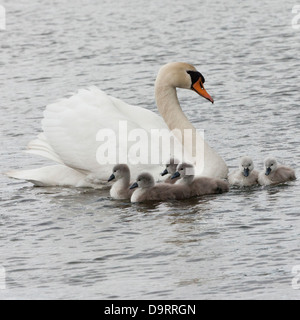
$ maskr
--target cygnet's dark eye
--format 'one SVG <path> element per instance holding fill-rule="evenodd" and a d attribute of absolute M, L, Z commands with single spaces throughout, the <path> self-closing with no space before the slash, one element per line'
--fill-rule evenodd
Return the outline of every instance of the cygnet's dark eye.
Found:
<path fill-rule="evenodd" d="M 185 168 L 181 168 L 181 171 L 185 170 L 183 169 Z"/>

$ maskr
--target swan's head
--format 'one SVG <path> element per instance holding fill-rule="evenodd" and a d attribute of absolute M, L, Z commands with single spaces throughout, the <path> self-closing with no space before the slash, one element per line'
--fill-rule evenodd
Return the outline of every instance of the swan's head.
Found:
<path fill-rule="evenodd" d="M 267 158 L 265 161 L 265 175 L 268 176 L 274 171 L 278 168 L 278 164 L 276 159 L 271 157 L 272 158 Z"/>
<path fill-rule="evenodd" d="M 204 87 L 205 79 L 203 75 L 192 65 L 185 63 L 179 62 L 174 63 L 170 63 L 162 67 L 159 72 L 156 81 L 156 87 L 160 87 L 169 86 L 176 88 L 176 87 L 185 89 L 189 89 L 197 92 L 201 96 L 213 103 L 215 103 L 213 99 L 207 92 Z"/>
<path fill-rule="evenodd" d="M 131 179 L 130 178 L 130 171 L 129 167 L 125 164 L 118 164 L 113 168 L 113 172 L 108 181 L 109 182 L 113 180 L 119 180 L 123 178 Z"/>
<path fill-rule="evenodd" d="M 130 187 L 130 189 L 141 188 L 150 188 L 155 186 L 155 181 L 152 175 L 147 173 L 142 173 L 137 177 L 137 181 Z"/>
<path fill-rule="evenodd" d="M 173 158 L 172 157 L 167 165 L 166 163 L 166 167 L 165 170 L 160 174 L 163 176 L 167 175 L 168 174 L 169 174 L 173 175 L 176 171 L 179 161 L 177 159 Z"/>
<path fill-rule="evenodd" d="M 254 165 L 253 160 L 249 157 L 242 157 L 240 161 L 240 170 L 242 174 L 247 178 L 254 169 Z"/>
<path fill-rule="evenodd" d="M 195 171 L 194 167 L 192 164 L 186 163 L 182 163 L 177 166 L 177 169 L 175 173 L 173 174 L 172 179 L 179 178 L 179 177 L 183 179 L 190 180 L 194 179 Z"/>

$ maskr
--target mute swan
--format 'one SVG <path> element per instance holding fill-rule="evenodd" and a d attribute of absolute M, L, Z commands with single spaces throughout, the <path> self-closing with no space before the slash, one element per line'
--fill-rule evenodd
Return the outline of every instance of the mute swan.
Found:
<path fill-rule="evenodd" d="M 152 175 L 148 173 L 142 173 L 137 177 L 137 181 L 130 187 L 133 190 L 135 190 L 131 198 L 131 202 L 134 203 L 138 202 L 155 201 L 181 200 L 187 199 L 191 197 L 189 190 L 184 186 L 174 185 L 170 184 L 162 183 L 155 184 L 155 181 Z"/>
<path fill-rule="evenodd" d="M 113 169 L 113 172 L 108 181 L 109 182 L 116 180 L 116 181 L 113 185 L 110 190 L 110 196 L 115 199 L 120 200 L 130 199 L 132 195 L 133 191 L 133 190 L 130 189 L 131 184 L 130 181 L 130 171 L 129 167 L 125 164 L 118 164 L 120 165 L 116 165 Z"/>
<path fill-rule="evenodd" d="M 166 183 L 175 184 L 176 182 L 179 178 L 172 179 L 172 177 L 176 171 L 177 167 L 179 163 L 179 161 L 177 159 L 171 158 L 168 165 L 167 163 L 165 170 L 160 174 L 163 176 L 169 175 L 168 176 L 164 181 Z"/>
<path fill-rule="evenodd" d="M 222 180 L 213 178 L 203 177 L 195 177 L 195 172 L 193 164 L 183 163 L 178 165 L 176 173 L 173 176 L 173 178 L 182 178 L 176 182 L 176 185 L 182 185 L 188 187 L 192 196 L 200 196 L 212 194 L 217 194 L 224 193 L 229 191 L 229 184 Z"/>
<path fill-rule="evenodd" d="M 264 163 L 265 167 L 265 171 L 264 171 L 259 174 L 259 184 L 263 186 L 273 185 L 282 183 L 290 181 L 296 180 L 296 176 L 295 171 L 291 168 L 283 166 L 278 164 L 277 160 L 274 158 L 267 158 Z"/>
<path fill-rule="evenodd" d="M 176 138 L 189 155 L 194 155 L 196 151 L 203 156 L 203 160 L 197 167 L 197 173 L 203 176 L 226 178 L 228 173 L 228 169 L 223 159 L 198 135 L 196 130 L 184 114 L 180 106 L 177 95 L 176 88 L 182 88 L 192 90 L 213 103 L 212 98 L 203 87 L 205 80 L 201 73 L 197 71 L 195 67 L 189 64 L 179 62 L 167 64 L 160 69 L 155 84 L 155 93 L 157 106 L 162 118 L 153 112 L 139 107 L 129 105 L 122 101 L 107 95 L 102 91 L 94 87 L 84 90 L 79 90 L 77 94 L 47 106 L 44 115 L 42 122 L 43 133 L 39 135 L 37 139 L 29 143 L 27 152 L 54 160 L 60 166 L 52 166 L 30 171 L 12 171 L 8 173 L 10 177 L 27 180 L 37 185 L 65 185 L 97 188 L 104 184 L 114 165 L 118 163 L 127 163 L 133 176 L 144 170 L 152 173 L 158 180 L 160 169 L 159 163 L 151 164 L 151 153 L 149 155 L 147 164 L 138 164 L 136 153 L 127 155 L 137 143 L 133 136 L 130 141 L 116 141 L 115 148 L 107 161 L 99 156 L 105 154 L 105 148 L 109 143 L 104 139 L 122 136 L 124 129 L 126 134 L 141 130 L 150 136 L 151 130 L 155 129 L 171 131 L 176 130 L 183 135 L 177 134 Z M 190 139 L 187 143 L 184 138 L 186 129 L 191 129 L 193 138 L 198 137 L 197 145 L 194 138 L 192 145 Z M 61 176 L 67 176 L 68 178 L 61 182 Z M 107 137 L 102 136 L 107 132 Z"/>
<path fill-rule="evenodd" d="M 254 164 L 252 159 L 248 157 L 244 157 L 240 159 L 240 161 L 239 170 L 237 170 L 231 173 L 228 177 L 229 184 L 234 186 L 245 187 L 253 186 L 258 184 L 258 178 L 259 172 L 255 170 L 254 169 Z"/>

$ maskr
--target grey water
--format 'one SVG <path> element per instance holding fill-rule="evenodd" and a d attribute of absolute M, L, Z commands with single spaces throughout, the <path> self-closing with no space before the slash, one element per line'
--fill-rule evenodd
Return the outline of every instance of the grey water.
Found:
<path fill-rule="evenodd" d="M 276 156 L 280 162 L 295 168 L 299 177 L 300 157 L 299 141 L 300 119 L 300 30 L 292 27 L 294 0 L 233 1 L 205 0 L 176 1 L 110 0 L 38 1 L 12 0 L 0 2 L 6 9 L 6 30 L 0 30 L 0 119 L 1 173 L 14 169 L 37 168 L 52 162 L 23 153 L 28 142 L 41 132 L 41 122 L 46 105 L 80 89 L 95 85 L 109 94 L 130 103 L 155 111 L 154 86 L 155 77 L 160 67 L 167 62 L 182 61 L 196 65 L 206 78 L 206 89 L 215 99 L 214 106 L 191 92 L 179 90 L 180 103 L 190 120 L 197 128 L 205 130 L 205 138 L 224 158 L 231 170 L 236 169 L 239 156 L 247 154 L 254 159 L 257 169 L 262 170 L 263 159 L 270 155 Z M 188 201 L 133 205 L 128 202 L 111 200 L 107 191 L 65 188 L 37 188 L 26 182 L 13 180 L 0 174 L 0 268 L 1 272 L 0 299 L 300 299 L 300 277 L 295 271 L 300 262 L 300 180 L 275 187 L 243 189 L 232 188 L 228 194 L 205 197 Z"/>

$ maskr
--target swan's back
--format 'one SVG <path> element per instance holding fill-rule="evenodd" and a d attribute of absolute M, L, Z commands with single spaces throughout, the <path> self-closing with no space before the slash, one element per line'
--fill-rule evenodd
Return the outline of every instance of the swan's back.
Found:
<path fill-rule="evenodd" d="M 134 202 L 160 201 L 183 200 L 191 198 L 191 194 L 189 189 L 184 186 L 180 185 L 175 185 L 163 183 L 159 183 L 153 187 L 145 189 L 136 190 L 133 195 L 131 201 Z"/>
<path fill-rule="evenodd" d="M 275 172 L 272 178 L 276 181 L 285 182 L 289 181 L 293 181 L 296 180 L 296 176 L 295 171 L 291 168 L 283 166 L 279 166 Z"/>

